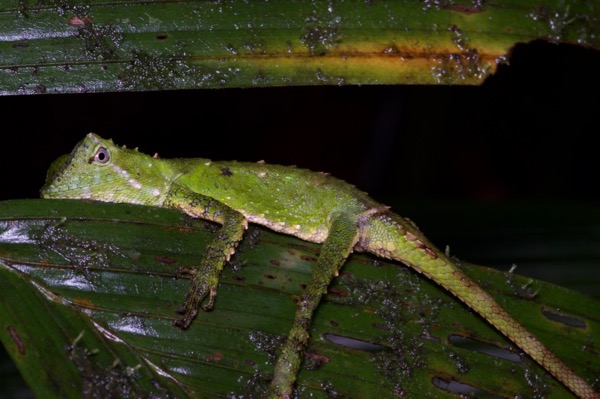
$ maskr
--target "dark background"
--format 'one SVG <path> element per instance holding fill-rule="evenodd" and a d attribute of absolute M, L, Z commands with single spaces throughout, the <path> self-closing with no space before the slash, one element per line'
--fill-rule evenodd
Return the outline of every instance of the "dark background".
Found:
<path fill-rule="evenodd" d="M 538 42 L 517 46 L 505 64 L 480 87 L 444 86 L 395 86 L 307 87 L 30 96 L 0 98 L 0 104 L 5 120 L 1 199 L 36 198 L 51 160 L 68 151 L 89 131 L 152 154 L 158 151 L 162 157 L 199 157 L 290 164 L 327 172 L 353 183 L 415 221 L 441 248 L 450 243 L 453 254 L 473 262 L 494 265 L 506 270 L 516 260 L 519 264 L 518 272 L 564 284 L 600 296 L 590 273 L 598 274 L 600 255 L 598 240 L 600 222 L 597 131 L 600 106 L 600 52 L 572 46 Z M 555 274 L 541 275 L 548 269 Z"/>

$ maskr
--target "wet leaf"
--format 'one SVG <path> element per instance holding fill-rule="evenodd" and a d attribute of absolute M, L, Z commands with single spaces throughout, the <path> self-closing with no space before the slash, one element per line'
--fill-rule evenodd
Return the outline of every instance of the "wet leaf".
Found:
<path fill-rule="evenodd" d="M 294 299 L 308 282 L 320 246 L 253 227 L 223 274 L 214 311 L 201 313 L 187 332 L 171 326 L 187 290 L 188 281 L 176 277 L 178 267 L 195 265 L 216 227 L 168 210 L 140 206 L 72 201 L 28 200 L 0 202 L 0 338 L 37 397 L 143 397 L 259 397 L 268 384 L 278 349 L 291 324 L 295 308 Z M 483 321 L 438 287 L 404 266 L 354 254 L 317 311 L 311 341 L 298 382 L 299 397 L 455 397 L 456 389 L 467 389 L 482 397 L 528 397 L 568 398 L 572 395 Z M 597 378 L 600 362 L 594 343 L 600 338 L 600 301 L 556 286 L 477 266 L 463 265 L 469 274 L 491 292 L 511 313 L 588 381 Z"/>
<path fill-rule="evenodd" d="M 0 94 L 15 94 L 156 90 L 200 88 L 367 84 L 478 84 L 504 62 L 514 44 L 538 39 L 578 44 L 595 48 L 599 46 L 599 1 L 506 1 L 502 2 L 411 0 L 404 1 L 322 0 L 252 2 L 242 1 L 68 1 L 0 0 Z"/>

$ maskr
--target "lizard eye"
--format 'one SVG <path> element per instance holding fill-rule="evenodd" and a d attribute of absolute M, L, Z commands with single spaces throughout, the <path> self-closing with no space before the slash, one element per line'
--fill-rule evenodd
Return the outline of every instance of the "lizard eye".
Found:
<path fill-rule="evenodd" d="M 93 158 L 93 161 L 100 163 L 104 163 L 108 162 L 110 158 L 109 153 L 107 149 L 103 147 L 99 147 L 97 151 Z"/>

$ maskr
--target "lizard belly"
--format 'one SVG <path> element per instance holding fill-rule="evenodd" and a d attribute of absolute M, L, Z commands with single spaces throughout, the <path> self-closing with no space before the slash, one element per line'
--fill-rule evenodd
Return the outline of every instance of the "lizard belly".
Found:
<path fill-rule="evenodd" d="M 298 224 L 287 223 L 286 221 L 277 221 L 265 217 L 252 214 L 248 214 L 242 211 L 247 220 L 253 223 L 264 226 L 274 231 L 294 236 L 307 241 L 318 243 L 324 242 L 327 237 L 329 231 L 326 225 L 309 227 Z"/>

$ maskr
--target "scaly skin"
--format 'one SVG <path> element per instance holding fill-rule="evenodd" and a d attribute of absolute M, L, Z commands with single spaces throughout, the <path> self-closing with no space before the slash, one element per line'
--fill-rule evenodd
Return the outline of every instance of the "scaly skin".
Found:
<path fill-rule="evenodd" d="M 581 398 L 596 398 L 600 397 L 586 382 L 574 372 L 501 307 L 490 294 L 485 291 L 460 270 L 453 262 L 431 244 L 415 226 L 392 213 L 382 213 L 371 218 L 362 236 L 368 238 L 358 244 L 365 246 L 367 251 L 385 258 L 397 260 L 414 268 L 445 288 L 478 313 L 572 391 Z"/>
<path fill-rule="evenodd" d="M 309 330 L 314 312 L 332 280 L 353 251 L 369 252 L 384 258 L 400 261 L 428 277 L 446 289 L 479 314 L 523 350 L 580 398 L 592 399 L 600 397 L 592 388 L 505 311 L 492 297 L 468 277 L 441 251 L 431 244 L 413 224 L 395 214 L 349 184 L 325 174 L 284 166 L 235 162 L 215 162 L 205 159 L 161 159 L 123 148 L 90 133 L 70 154 L 60 158 L 52 164 L 40 195 L 45 198 L 82 198 L 111 202 L 123 202 L 173 208 L 195 217 L 213 221 L 223 225 L 197 268 L 183 271 L 193 276 L 180 319 L 173 324 L 184 329 L 190 326 L 204 300 L 203 309 L 210 310 L 214 304 L 220 272 L 242 238 L 248 222 L 256 223 L 274 230 L 323 245 L 312 279 L 301 296 L 291 330 L 275 367 L 273 380 L 267 394 L 269 398 L 290 398 L 309 337 Z"/>

